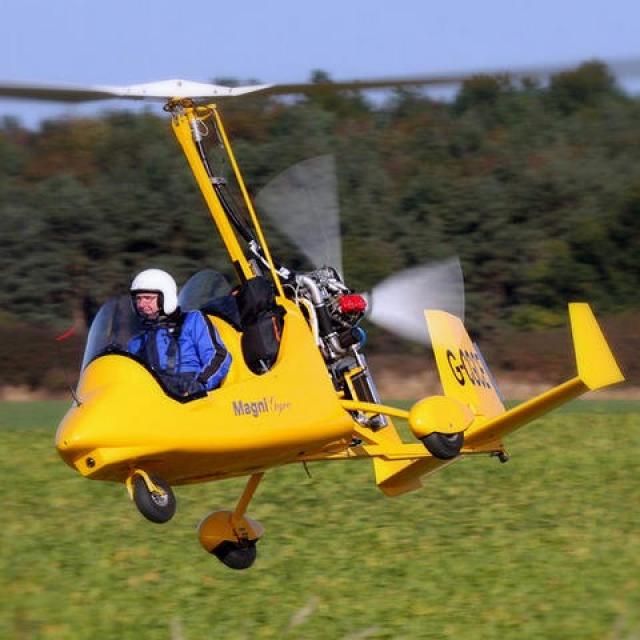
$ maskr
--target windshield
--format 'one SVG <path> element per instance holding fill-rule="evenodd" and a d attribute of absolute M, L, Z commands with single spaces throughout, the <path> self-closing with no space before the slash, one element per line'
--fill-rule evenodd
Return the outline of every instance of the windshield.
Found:
<path fill-rule="evenodd" d="M 206 269 L 198 272 L 191 277 L 180 290 L 178 298 L 178 302 L 181 309 L 185 311 L 199 310 L 205 308 L 216 300 L 230 295 L 231 288 L 226 278 L 220 273 L 212 269 Z"/>
<path fill-rule="evenodd" d="M 141 322 L 132 306 L 130 296 L 126 295 L 110 299 L 100 308 L 93 321 L 88 336 L 82 366 L 83 370 L 96 357 L 106 352 L 126 351 L 128 341 L 136 334 L 142 330 Z"/>
<path fill-rule="evenodd" d="M 199 310 L 208 315 L 214 315 L 221 318 L 236 328 L 240 329 L 240 317 L 235 297 L 227 280 L 222 274 L 211 269 L 205 269 L 192 276 L 182 288 L 178 297 L 180 307 L 184 312 Z"/>

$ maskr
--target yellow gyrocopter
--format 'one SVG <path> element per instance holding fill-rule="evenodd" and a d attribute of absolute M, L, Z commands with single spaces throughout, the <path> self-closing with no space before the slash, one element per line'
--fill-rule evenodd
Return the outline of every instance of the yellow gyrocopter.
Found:
<path fill-rule="evenodd" d="M 215 102 L 252 94 L 284 94 L 317 90 L 362 89 L 458 82 L 460 75 L 310 85 L 258 85 L 234 88 L 177 80 L 125 87 L 79 87 L 0 83 L 0 96 L 74 102 L 119 98 L 163 100 L 175 134 L 194 175 L 239 280 L 234 290 L 221 275 L 211 270 L 198 273 L 181 289 L 179 300 L 182 309 L 200 309 L 216 327 L 234 359 L 228 376 L 218 390 L 177 397 L 144 362 L 126 351 L 127 340 L 136 332 L 136 316 L 127 297 L 106 302 L 92 322 L 74 402 L 57 429 L 55 444 L 65 463 L 87 478 L 122 483 L 144 517 L 158 524 L 170 520 L 177 506 L 172 486 L 217 480 L 237 476 L 250 476 L 234 509 L 210 513 L 198 526 L 201 545 L 230 568 L 243 569 L 252 566 L 263 527 L 246 515 L 248 505 L 266 471 L 285 464 L 362 459 L 372 459 L 376 484 L 388 497 L 419 489 L 425 476 L 468 454 L 491 454 L 506 462 L 505 436 L 548 411 L 584 393 L 624 380 L 591 309 L 585 302 L 568 305 L 577 367 L 577 376 L 507 411 L 479 348 L 470 339 L 461 321 L 462 306 L 419 295 L 444 394 L 421 399 L 408 410 L 382 404 L 362 350 L 364 336 L 358 325 L 371 301 L 347 287 L 337 266 L 323 263 L 306 272 L 292 272 L 273 260 Z M 249 222 L 232 207 L 224 179 L 215 174 L 202 141 L 210 135 L 224 148 L 248 212 Z M 389 317 L 383 304 L 378 321 L 397 328 L 410 313 L 405 309 Z M 393 417 L 407 420 L 415 441 L 405 443 L 393 423 Z M 315 236 L 299 219 L 289 218 L 284 227 L 297 227 L 298 236 Z M 409 279 L 426 279 L 428 290 L 431 271 L 414 270 Z M 447 280 L 449 289 L 462 288 L 456 278 Z M 392 278 L 385 288 L 393 290 L 400 281 Z M 316 179 L 317 162 L 306 175 Z"/>

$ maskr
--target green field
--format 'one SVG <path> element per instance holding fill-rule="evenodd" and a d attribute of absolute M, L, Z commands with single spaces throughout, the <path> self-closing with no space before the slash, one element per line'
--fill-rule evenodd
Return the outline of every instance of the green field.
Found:
<path fill-rule="evenodd" d="M 178 512 L 169 524 L 158 526 L 141 518 L 121 486 L 87 481 L 62 464 L 53 447 L 54 428 L 65 407 L 60 403 L 0 404 L 0 495 L 3 505 L 0 553 L 0 638 L 127 639 L 362 639 L 367 638 L 590 639 L 630 640 L 640 636 L 640 402 L 577 402 L 513 436 L 508 444 L 512 459 L 506 466 L 485 457 L 464 460 L 427 479 L 423 490 L 391 500 L 377 491 L 369 463 L 357 462 L 310 465 L 312 480 L 298 466 L 268 473 L 249 511 L 267 527 L 254 568 L 244 572 L 230 571 L 199 548 L 195 528 L 209 510 L 233 506 L 241 490 L 241 480 L 177 488 Z"/>

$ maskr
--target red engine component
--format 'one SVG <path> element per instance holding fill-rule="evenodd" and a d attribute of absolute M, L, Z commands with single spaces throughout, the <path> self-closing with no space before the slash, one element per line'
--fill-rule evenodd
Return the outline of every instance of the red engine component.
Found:
<path fill-rule="evenodd" d="M 341 313 L 346 314 L 357 313 L 361 314 L 365 312 L 367 308 L 367 302 L 364 297 L 358 294 L 348 294 L 346 295 L 342 295 L 338 300 L 339 308 Z"/>

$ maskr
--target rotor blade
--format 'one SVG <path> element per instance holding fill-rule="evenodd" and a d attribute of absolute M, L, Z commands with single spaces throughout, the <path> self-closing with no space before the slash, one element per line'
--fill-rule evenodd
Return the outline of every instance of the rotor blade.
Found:
<path fill-rule="evenodd" d="M 402 337 L 423 343 L 430 343 L 424 315 L 424 309 L 436 309 L 446 311 L 462 319 L 464 318 L 464 286 L 462 270 L 458 258 L 451 258 L 444 261 L 411 268 L 393 275 L 374 287 L 369 296 L 370 310 L 367 317 L 372 322 Z"/>
<path fill-rule="evenodd" d="M 0 82 L 0 97 L 63 102 L 79 102 L 115 99 L 150 100 L 164 100 L 190 98 L 200 101 L 238 97 L 248 94 L 277 95 L 300 94 L 346 90 L 371 90 L 388 88 L 455 85 L 478 75 L 503 75 L 513 78 L 546 78 L 553 74 L 576 69 L 583 61 L 564 64 L 493 68 L 404 76 L 336 81 L 274 84 L 256 84 L 235 87 L 177 79 L 126 86 L 90 85 L 61 85 L 30 83 Z M 632 76 L 640 73 L 640 59 L 636 58 L 601 60 L 617 76 Z"/>
<path fill-rule="evenodd" d="M 403 76 L 363 80 L 353 80 L 307 83 L 267 85 L 262 88 L 257 88 L 253 91 L 266 95 L 310 94 L 344 90 L 370 90 L 409 87 L 444 86 L 459 84 L 464 81 L 476 75 L 495 75 L 507 73 L 511 76 L 515 74 L 503 71 L 485 71 L 480 70 L 473 72 L 464 72 L 444 74 L 438 74 L 423 76 Z M 530 75 L 520 72 L 523 77 Z"/>
<path fill-rule="evenodd" d="M 332 155 L 324 155 L 300 162 L 281 173 L 268 183 L 258 194 L 255 199 L 256 206 L 273 224 L 288 239 L 308 258 L 314 267 L 332 266 L 342 275 L 342 260 L 339 211 L 335 160 Z"/>
<path fill-rule="evenodd" d="M 271 85 L 255 85 L 243 87 L 231 87 L 177 79 L 129 86 L 103 86 L 57 85 L 18 83 L 0 83 L 0 97 L 61 102 L 83 102 L 101 100 L 121 99 L 166 101 L 172 99 L 191 98 L 197 100 L 203 100 L 237 96 L 271 87 Z"/>
<path fill-rule="evenodd" d="M 117 97 L 110 88 L 94 86 L 89 87 L 66 85 L 53 85 L 18 83 L 0 83 L 0 96 L 10 98 L 63 102 L 81 102 L 99 100 L 113 99 Z"/>
<path fill-rule="evenodd" d="M 480 68 L 472 70 L 380 78 L 322 82 L 267 85 L 262 88 L 257 87 L 252 90 L 268 95 L 311 93 L 344 90 L 368 90 L 407 87 L 445 86 L 459 84 L 475 76 L 506 76 L 513 79 L 534 78 L 544 79 L 554 74 L 574 70 L 586 61 L 549 65 L 529 65 L 518 67 L 486 68 Z M 615 75 L 637 75 L 640 71 L 640 58 L 630 58 L 613 60 L 598 60 L 608 66 Z"/>

